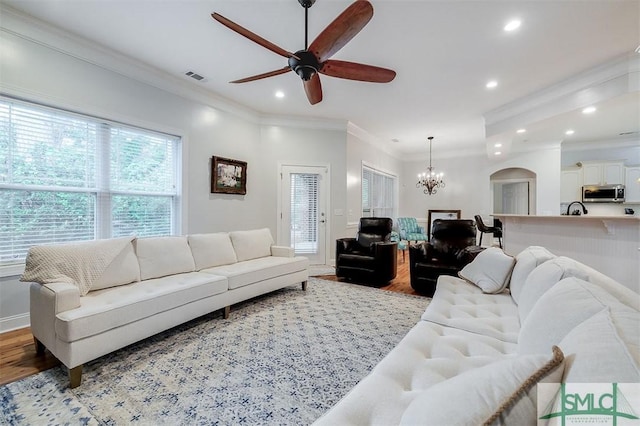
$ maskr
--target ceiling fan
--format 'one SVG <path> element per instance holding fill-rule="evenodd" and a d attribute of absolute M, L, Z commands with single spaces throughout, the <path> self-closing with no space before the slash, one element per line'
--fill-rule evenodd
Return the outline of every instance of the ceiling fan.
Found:
<path fill-rule="evenodd" d="M 348 7 L 316 37 L 316 39 L 308 46 L 308 10 L 317 0 L 297 0 L 305 10 L 305 49 L 292 53 L 285 50 L 217 13 L 210 15 L 217 21 L 239 34 L 279 55 L 288 58 L 288 65 L 280 69 L 233 81 L 230 83 L 241 83 L 253 81 L 294 71 L 301 77 L 308 100 L 313 105 L 322 101 L 322 87 L 318 73 L 334 77 L 368 82 L 385 83 L 392 81 L 395 77 L 396 73 L 392 70 L 365 64 L 328 59 L 350 41 L 356 34 L 360 32 L 373 16 L 373 8 L 370 2 L 366 0 L 357 0 Z"/>

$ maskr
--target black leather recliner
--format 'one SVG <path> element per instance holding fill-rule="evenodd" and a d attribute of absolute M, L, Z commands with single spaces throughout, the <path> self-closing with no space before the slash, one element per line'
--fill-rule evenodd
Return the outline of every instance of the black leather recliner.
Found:
<path fill-rule="evenodd" d="M 450 275 L 454 276 L 481 251 L 481 248 L 475 245 L 476 239 L 476 226 L 474 221 L 462 219 L 448 220 L 436 219 L 433 224 L 431 241 L 412 245 L 409 249 L 410 261 L 410 279 L 412 288 L 419 293 L 431 297 L 435 292 L 437 280 L 440 275 Z"/>
<path fill-rule="evenodd" d="M 378 286 L 384 285 L 396 277 L 397 269 L 397 242 L 390 241 L 393 222 L 391 218 L 382 218 L 370 217 L 360 219 L 359 229 L 356 238 L 346 238 L 338 239 L 336 247 L 336 277 L 345 278 L 358 282 Z"/>

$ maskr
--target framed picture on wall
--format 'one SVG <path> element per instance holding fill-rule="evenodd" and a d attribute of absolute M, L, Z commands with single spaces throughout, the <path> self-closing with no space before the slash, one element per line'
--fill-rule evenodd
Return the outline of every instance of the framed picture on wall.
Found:
<path fill-rule="evenodd" d="M 246 194 L 246 182 L 247 164 L 246 162 L 215 156 L 213 156 L 211 162 L 211 193 Z"/>
<path fill-rule="evenodd" d="M 429 241 L 432 234 L 432 230 L 433 222 L 437 219 L 445 219 L 443 220 L 452 219 L 460 219 L 461 215 L 461 210 L 428 210 L 428 235 Z"/>

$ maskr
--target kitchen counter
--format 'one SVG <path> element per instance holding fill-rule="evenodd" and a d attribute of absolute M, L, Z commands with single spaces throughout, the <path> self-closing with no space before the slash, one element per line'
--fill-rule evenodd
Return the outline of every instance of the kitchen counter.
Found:
<path fill-rule="evenodd" d="M 505 252 L 511 255 L 516 255 L 525 248 L 532 245 L 544 246 L 554 254 L 573 258 L 592 267 L 609 276 L 635 291 L 640 293 L 640 217 L 632 215 L 609 216 L 595 215 L 568 215 L 538 216 L 503 214 L 492 215 L 503 222 L 503 243 Z"/>

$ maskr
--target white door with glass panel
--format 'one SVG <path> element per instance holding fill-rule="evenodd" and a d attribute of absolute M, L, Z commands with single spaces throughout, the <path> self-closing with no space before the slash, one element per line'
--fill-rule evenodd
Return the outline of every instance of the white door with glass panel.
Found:
<path fill-rule="evenodd" d="M 327 228 L 326 205 L 326 188 L 328 181 L 328 171 L 326 167 L 301 166 L 281 166 L 281 222 L 278 227 L 279 237 L 279 243 L 294 248 L 295 254 L 309 258 L 311 264 L 326 264 L 326 232 Z"/>

